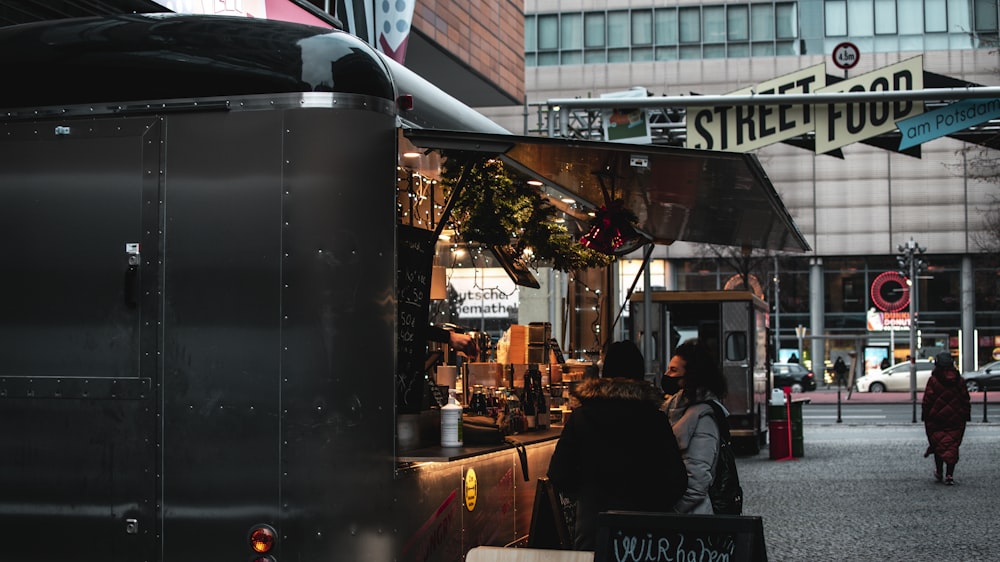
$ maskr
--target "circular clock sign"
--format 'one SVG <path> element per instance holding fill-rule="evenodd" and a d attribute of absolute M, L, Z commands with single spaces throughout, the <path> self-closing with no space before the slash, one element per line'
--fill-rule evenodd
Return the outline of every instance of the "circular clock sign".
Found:
<path fill-rule="evenodd" d="M 848 42 L 842 42 L 835 47 L 832 53 L 833 63 L 839 68 L 846 70 L 850 69 L 857 65 L 859 61 L 860 55 L 859 49 L 855 44 Z"/>

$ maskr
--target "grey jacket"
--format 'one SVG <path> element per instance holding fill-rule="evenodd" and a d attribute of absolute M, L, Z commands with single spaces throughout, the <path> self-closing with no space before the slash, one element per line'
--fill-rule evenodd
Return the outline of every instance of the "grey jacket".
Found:
<path fill-rule="evenodd" d="M 664 406 L 680 449 L 688 474 L 687 488 L 683 496 L 674 506 L 675 512 L 694 514 L 713 514 L 713 509 L 708 494 L 708 490 L 714 478 L 716 461 L 719 447 L 719 428 L 715 421 L 711 406 L 699 403 L 716 397 L 710 393 L 703 393 L 692 402 L 683 391 L 669 397 Z"/>

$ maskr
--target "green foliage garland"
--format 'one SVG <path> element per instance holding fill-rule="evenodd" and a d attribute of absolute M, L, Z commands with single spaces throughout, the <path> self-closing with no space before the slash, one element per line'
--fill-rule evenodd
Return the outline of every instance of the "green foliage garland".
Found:
<path fill-rule="evenodd" d="M 545 200 L 538 191 L 522 182 L 513 182 L 500 159 L 491 159 L 477 162 L 467 173 L 466 183 L 454 205 L 451 220 L 466 242 L 503 246 L 510 244 L 519 256 L 526 248 L 531 248 L 533 267 L 537 268 L 537 262 L 550 262 L 554 269 L 567 272 L 589 268 L 608 266 L 612 257 L 582 246 L 572 237 L 564 226 L 555 222 L 559 211 Z M 445 193 L 448 197 L 457 185 L 463 167 L 455 162 L 472 162 L 455 153 L 449 153 L 441 175 Z"/>

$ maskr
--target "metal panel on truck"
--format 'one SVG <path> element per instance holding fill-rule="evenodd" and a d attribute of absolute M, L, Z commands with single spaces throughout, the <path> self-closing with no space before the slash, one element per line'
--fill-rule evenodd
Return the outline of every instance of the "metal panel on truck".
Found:
<path fill-rule="evenodd" d="M 0 456 L 0 525 L 6 537 L 1 557 L 6 560 L 135 560 L 153 557 L 148 539 L 155 534 L 155 462 L 156 456 L 155 389 L 159 379 L 157 364 L 159 178 L 161 121 L 153 117 L 107 118 L 5 123 L 0 129 L 0 196 L 0 280 Z"/>
<path fill-rule="evenodd" d="M 392 382 L 394 328 L 393 319 L 395 128 L 391 113 L 351 110 L 349 101 L 341 100 L 341 109 L 294 109 L 169 116 L 165 197 L 166 217 L 165 282 L 163 522 L 165 560 L 226 559 L 257 522 L 272 525 L 281 533 L 275 555 L 280 561 L 285 544 L 305 560 L 334 556 L 355 560 L 378 560 L 392 550 L 394 537 L 374 531 L 387 525 L 395 463 Z M 199 544 L 177 539 L 208 534 L 219 539 Z"/>

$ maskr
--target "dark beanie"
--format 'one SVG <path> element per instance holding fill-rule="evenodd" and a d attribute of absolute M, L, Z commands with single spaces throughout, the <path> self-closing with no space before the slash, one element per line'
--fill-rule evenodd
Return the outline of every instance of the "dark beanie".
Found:
<path fill-rule="evenodd" d="M 622 377 L 640 381 L 644 380 L 645 372 L 644 359 L 638 347 L 632 342 L 628 340 L 621 340 L 610 345 L 603 361 L 602 372 L 602 377 Z"/>
<path fill-rule="evenodd" d="M 954 367 L 954 362 L 952 357 L 949 352 L 939 352 L 935 357 L 935 367 L 940 368 L 945 368 L 949 369 Z"/>

